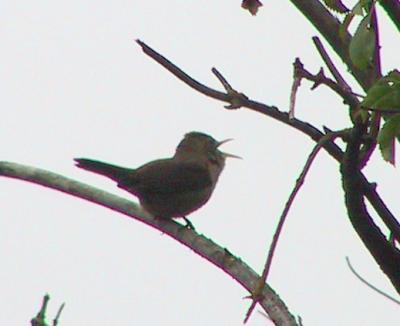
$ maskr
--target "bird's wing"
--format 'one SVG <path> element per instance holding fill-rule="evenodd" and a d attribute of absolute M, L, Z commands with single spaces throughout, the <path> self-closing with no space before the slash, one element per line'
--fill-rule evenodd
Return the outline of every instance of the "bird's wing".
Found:
<path fill-rule="evenodd" d="M 212 181 L 208 169 L 201 164 L 189 162 L 176 162 L 175 160 L 160 160 L 149 163 L 137 169 L 131 176 L 119 182 L 118 186 L 123 189 L 140 194 L 147 193 L 163 194 L 184 192 L 200 190 L 211 185 Z"/>

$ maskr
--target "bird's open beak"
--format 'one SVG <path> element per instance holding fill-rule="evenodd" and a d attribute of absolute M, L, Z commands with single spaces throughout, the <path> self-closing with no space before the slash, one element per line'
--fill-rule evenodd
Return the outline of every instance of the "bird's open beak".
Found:
<path fill-rule="evenodd" d="M 242 159 L 242 157 L 232 154 L 223 152 L 221 150 L 221 154 L 226 158 L 229 157 L 233 158 Z M 233 140 L 233 139 L 230 138 L 230 139 L 223 140 L 218 142 L 217 147 L 221 146 L 223 144 Z"/>

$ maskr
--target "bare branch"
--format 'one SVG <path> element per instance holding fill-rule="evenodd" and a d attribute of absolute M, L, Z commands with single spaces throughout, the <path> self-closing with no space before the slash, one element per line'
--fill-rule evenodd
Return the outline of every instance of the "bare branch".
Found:
<path fill-rule="evenodd" d="M 362 136 L 365 134 L 366 126 L 360 123 L 355 125 L 348 134 L 347 141 L 347 148 L 340 167 L 342 178 L 343 189 L 345 194 L 345 202 L 349 219 L 358 235 L 377 263 L 400 294 L 400 251 L 394 246 L 389 241 L 382 232 L 369 213 L 365 203 L 364 193 L 366 193 L 366 189 L 363 183 L 363 177 L 360 170 L 360 148 L 363 141 Z"/>
<path fill-rule="evenodd" d="M 360 103 L 355 93 L 351 89 L 349 85 L 347 85 L 345 81 L 340 83 L 333 80 L 325 76 L 322 67 L 319 73 L 315 75 L 306 70 L 303 65 L 299 58 L 296 58 L 294 64 L 295 75 L 299 78 L 304 78 L 314 82 L 312 89 L 318 88 L 317 87 L 322 84 L 330 88 L 340 96 L 347 103 L 352 107 L 356 107 L 360 105 Z M 340 80 L 341 77 L 335 78 Z"/>
<path fill-rule="evenodd" d="M 214 67 L 213 66 L 212 71 L 221 83 L 225 89 L 230 99 L 230 101 L 229 99 L 230 105 L 224 106 L 225 108 L 230 109 L 237 109 L 241 107 L 242 105 L 243 100 L 248 100 L 248 97 L 243 93 L 236 91 L 228 82 L 218 70 Z"/>
<path fill-rule="evenodd" d="M 206 86 L 200 83 L 191 77 L 171 62 L 166 58 L 154 50 L 146 44 L 140 40 L 135 40 L 141 47 L 144 53 L 148 55 L 178 78 L 194 89 L 206 95 L 211 97 L 222 101 L 229 102 L 229 98 L 228 98 L 227 94 L 217 91 Z"/>
<path fill-rule="evenodd" d="M 65 306 L 65 303 L 62 303 L 56 315 L 56 316 L 53 321 L 53 326 L 57 326 L 58 324 L 59 319 L 62 312 Z"/>
<path fill-rule="evenodd" d="M 211 70 L 217 78 L 220 81 L 227 93 L 234 91 L 234 89 L 232 87 L 222 74 L 214 67 Z"/>
<path fill-rule="evenodd" d="M 338 19 L 334 16 L 317 0 L 290 0 L 300 11 L 316 28 L 330 45 L 347 66 L 349 70 L 364 90 L 368 90 L 375 80 L 372 68 L 365 70 L 366 71 L 358 69 L 351 61 L 348 50 L 351 39 L 351 35 L 347 32 L 341 38 L 339 31 L 341 24 Z"/>
<path fill-rule="evenodd" d="M 386 226 L 389 230 L 394 239 L 400 242 L 400 226 L 398 221 L 388 208 L 385 203 L 379 195 L 376 190 L 376 185 L 370 183 L 362 173 L 360 173 L 360 181 L 362 185 L 363 190 L 366 197 L 380 217 Z"/>
<path fill-rule="evenodd" d="M 186 228 L 172 220 L 165 220 L 155 219 L 141 209 L 138 205 L 133 202 L 82 183 L 75 181 L 54 173 L 40 169 L 9 162 L 0 162 L 0 175 L 12 178 L 23 180 L 56 190 L 78 197 L 108 208 L 144 223 L 168 235 L 172 238 L 191 249 L 196 253 L 224 271 L 250 292 L 254 287 L 260 277 L 251 268 L 224 248 L 219 246 L 211 240 L 197 233 L 190 229 Z M 263 290 L 263 299 L 260 303 L 264 309 L 276 325 L 296 325 L 295 319 L 290 313 L 284 303 L 267 284 Z"/>
<path fill-rule="evenodd" d="M 312 39 L 321 57 L 325 63 L 331 73 L 337 82 L 342 92 L 351 94 L 352 92 L 351 88 L 340 73 L 329 56 L 323 45 L 321 41 L 318 37 L 314 36 Z M 348 102 L 352 104 L 352 101 Z"/>
<path fill-rule="evenodd" d="M 262 298 L 262 290 L 267 279 L 272 263 L 272 261 L 278 241 L 288 214 L 296 196 L 304 182 L 307 174 L 313 162 L 324 143 L 328 141 L 333 141 L 337 137 L 343 134 L 346 131 L 340 131 L 327 134 L 317 143 L 310 154 L 300 175 L 296 181 L 295 187 L 293 189 L 286 203 L 283 211 L 281 215 L 270 246 L 268 256 L 264 268 L 262 275 L 257 286 L 252 294 L 253 301 L 251 305 L 246 314 L 244 322 L 245 324 L 247 322 L 258 301 Z"/>

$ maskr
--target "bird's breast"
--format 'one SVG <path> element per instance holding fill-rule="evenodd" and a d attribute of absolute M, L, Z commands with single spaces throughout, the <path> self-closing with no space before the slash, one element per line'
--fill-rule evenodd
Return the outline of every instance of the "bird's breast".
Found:
<path fill-rule="evenodd" d="M 170 194 L 164 196 L 159 194 L 147 195 L 141 197 L 140 200 L 141 205 L 151 214 L 156 217 L 165 218 L 183 217 L 188 215 L 202 206 L 208 201 L 212 193 L 213 189 L 212 186 L 204 189 L 182 193 Z"/>

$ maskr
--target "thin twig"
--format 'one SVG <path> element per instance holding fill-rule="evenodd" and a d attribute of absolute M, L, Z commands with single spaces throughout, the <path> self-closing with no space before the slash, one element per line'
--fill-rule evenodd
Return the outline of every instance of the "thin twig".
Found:
<path fill-rule="evenodd" d="M 57 326 L 58 324 L 59 319 L 62 312 L 65 306 L 65 302 L 64 304 L 63 302 L 59 309 L 56 315 L 56 316 L 53 321 L 53 326 Z"/>
<path fill-rule="evenodd" d="M 399 222 L 397 219 L 389 209 L 385 203 L 376 190 L 376 185 L 368 181 L 366 177 L 361 173 L 360 175 L 364 193 L 366 197 L 380 217 L 384 223 L 388 228 L 393 237 L 400 243 L 400 227 Z"/>
<path fill-rule="evenodd" d="M 241 107 L 242 105 L 243 100 L 248 100 L 248 97 L 243 93 L 237 91 L 233 88 L 219 71 L 214 67 L 211 70 L 221 83 L 225 89 L 229 98 L 230 105 L 223 106 L 228 109 L 237 109 Z"/>
<path fill-rule="evenodd" d="M 228 93 L 232 91 L 233 91 L 233 89 L 232 87 L 222 74 L 214 67 L 211 70 L 217 78 L 221 83 L 226 91 Z"/>
<path fill-rule="evenodd" d="M 360 168 L 363 168 L 368 162 L 371 156 L 375 150 L 377 143 L 377 138 L 380 127 L 381 120 L 381 116 L 382 112 L 370 110 L 374 112 L 371 114 L 370 125 L 368 132 L 369 137 L 367 142 L 364 143 L 361 151 Z M 369 74 L 372 80 L 370 84 L 374 84 L 376 80 L 380 79 L 382 77 L 381 68 L 380 41 L 379 30 L 375 3 L 372 2 L 371 13 L 371 27 L 375 34 L 374 54 L 373 59 L 373 74 Z"/>
<path fill-rule="evenodd" d="M 299 73 L 298 68 L 299 62 L 301 65 L 301 63 L 298 57 L 296 59 L 293 65 L 294 66 L 293 73 L 293 81 L 291 89 L 290 97 L 289 112 L 289 119 L 293 119 L 295 116 L 295 106 L 297 91 L 301 84 L 301 81 L 302 77 Z"/>
<path fill-rule="evenodd" d="M 373 67 L 375 71 L 375 72 L 373 77 L 374 81 L 382 77 L 381 64 L 381 56 L 380 52 L 381 48 L 380 43 L 380 38 L 378 20 L 376 9 L 376 5 L 373 1 L 372 3 L 371 12 L 371 27 L 373 30 L 375 34 L 375 43 L 374 48 Z"/>
<path fill-rule="evenodd" d="M 200 83 L 187 74 L 182 70 L 166 58 L 157 52 L 149 46 L 140 40 L 135 40 L 141 47 L 144 53 L 152 58 L 169 71 L 178 78 L 194 89 L 206 95 L 222 101 L 229 102 L 229 98 L 225 93 L 217 91 Z"/>
<path fill-rule="evenodd" d="M 325 76 L 323 69 L 321 68 L 319 72 L 315 75 L 310 72 L 306 69 L 298 57 L 296 59 L 293 65 L 294 65 L 295 76 L 299 78 L 303 78 L 315 82 L 311 89 L 315 89 L 321 84 L 325 85 L 331 89 L 335 92 L 347 103 L 352 107 L 357 107 L 360 105 L 360 101 L 358 100 L 357 96 L 361 96 L 354 93 L 351 89 L 346 86 L 344 87 L 340 84 L 329 78 Z"/>
<path fill-rule="evenodd" d="M 294 187 L 286 203 L 283 211 L 281 215 L 270 246 L 268 255 L 262 275 L 252 296 L 253 300 L 251 305 L 248 310 L 245 317 L 244 322 L 245 324 L 247 322 L 258 301 L 262 298 L 260 289 L 264 287 L 271 267 L 273 258 L 278 242 L 281 233 L 287 216 L 296 196 L 304 182 L 307 174 L 313 162 L 324 143 L 328 141 L 332 141 L 339 136 L 344 134 L 346 131 L 341 130 L 341 131 L 334 132 L 327 134 L 315 145 L 306 162 L 299 177 L 298 178 Z"/>
<path fill-rule="evenodd" d="M 318 36 L 313 36 L 312 39 L 320 55 L 337 82 L 343 89 L 347 89 L 350 93 L 351 92 L 351 88 L 349 85 L 342 76 L 338 70 L 335 66 L 333 62 L 330 58 L 321 41 Z"/>
<path fill-rule="evenodd" d="M 352 273 L 362 282 L 370 288 L 378 293 L 382 295 L 386 298 L 399 305 L 400 305 L 400 301 L 399 301 L 381 290 L 370 283 L 366 280 L 358 273 L 356 271 L 351 264 L 349 257 L 345 257 L 346 259 L 347 264 Z"/>

